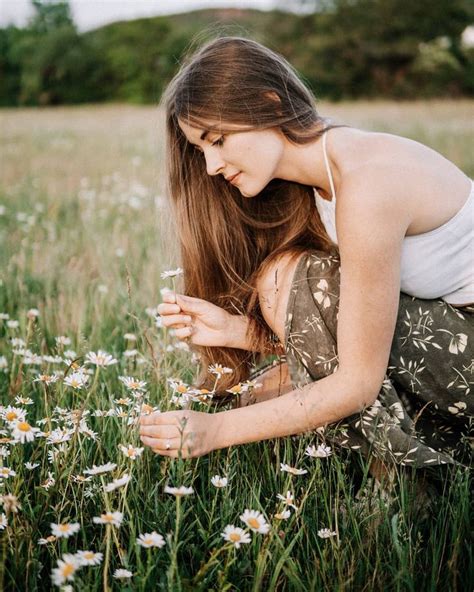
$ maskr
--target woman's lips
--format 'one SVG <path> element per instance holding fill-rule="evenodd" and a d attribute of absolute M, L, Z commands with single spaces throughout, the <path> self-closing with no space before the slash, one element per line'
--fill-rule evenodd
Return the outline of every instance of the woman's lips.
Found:
<path fill-rule="evenodd" d="M 240 171 L 239 173 L 238 173 L 229 179 L 229 182 L 234 185 L 235 185 L 241 173 Z"/>

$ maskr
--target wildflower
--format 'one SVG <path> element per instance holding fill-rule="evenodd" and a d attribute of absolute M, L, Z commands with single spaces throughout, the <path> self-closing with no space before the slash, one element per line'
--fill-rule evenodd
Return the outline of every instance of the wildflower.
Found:
<path fill-rule="evenodd" d="M 319 529 L 317 533 L 320 538 L 329 538 L 337 535 L 337 532 L 331 530 L 327 528 Z"/>
<path fill-rule="evenodd" d="M 28 319 L 35 319 L 39 317 L 39 310 L 35 308 L 32 308 L 27 311 L 26 315 Z"/>
<path fill-rule="evenodd" d="M 19 442 L 23 444 L 26 442 L 32 442 L 35 438 L 35 434 L 40 431 L 39 428 L 32 427 L 28 422 L 24 421 L 18 421 L 13 424 L 12 435 L 15 442 Z"/>
<path fill-rule="evenodd" d="M 64 359 L 65 357 L 68 361 L 71 360 L 75 360 L 77 357 L 77 353 L 73 350 L 67 350 L 63 352 Z"/>
<path fill-rule="evenodd" d="M 16 320 L 7 320 L 6 324 L 8 328 L 13 329 L 17 329 L 19 326 L 19 322 Z"/>
<path fill-rule="evenodd" d="M 58 559 L 57 563 L 57 567 L 53 569 L 51 577 L 53 582 L 56 586 L 60 586 L 67 581 L 73 581 L 75 573 L 80 567 L 79 560 L 74 555 L 68 554 L 63 554 L 62 559 Z"/>
<path fill-rule="evenodd" d="M 93 352 L 88 352 L 86 355 L 86 362 L 90 363 L 99 367 L 105 367 L 111 365 L 117 364 L 119 362 L 109 354 L 101 350 L 100 349 L 97 353 Z"/>
<path fill-rule="evenodd" d="M 123 398 L 123 397 L 118 399 L 114 399 L 114 403 L 118 405 L 127 405 L 125 406 L 131 405 L 133 401 L 129 397 Z"/>
<path fill-rule="evenodd" d="M 76 371 L 69 375 L 64 379 L 64 384 L 72 387 L 79 390 L 86 386 L 89 380 L 89 377 L 81 371 Z"/>
<path fill-rule="evenodd" d="M 75 555 L 79 562 L 81 566 L 90 566 L 99 565 L 102 561 L 103 557 L 103 553 L 98 553 L 88 550 L 78 550 Z"/>
<path fill-rule="evenodd" d="M 118 528 L 121 526 L 123 519 L 123 513 L 117 511 L 115 512 L 107 512 L 100 515 L 100 517 L 93 517 L 93 522 L 97 524 L 110 524 Z"/>
<path fill-rule="evenodd" d="M 222 488 L 226 487 L 228 483 L 228 479 L 225 477 L 221 477 L 217 475 L 216 475 L 211 478 L 211 482 L 214 486 L 218 488 Z"/>
<path fill-rule="evenodd" d="M 130 444 L 127 446 L 121 445 L 118 446 L 124 455 L 133 460 L 136 460 L 143 452 L 144 448 L 142 447 L 134 447 Z"/>
<path fill-rule="evenodd" d="M 4 509 L 7 514 L 11 512 L 16 514 L 20 508 L 21 510 L 21 505 L 18 500 L 17 496 L 10 494 L 5 494 L 0 496 L 0 503 L 3 504 Z"/>
<path fill-rule="evenodd" d="M 180 394 L 184 394 L 188 392 L 189 386 L 181 380 L 180 379 L 168 378 L 167 381 L 173 390 L 173 392 L 176 392 Z"/>
<path fill-rule="evenodd" d="M 54 338 L 57 346 L 66 346 L 71 344 L 71 340 L 69 337 L 63 336 L 58 336 Z"/>
<path fill-rule="evenodd" d="M 305 451 L 305 454 L 310 457 L 316 458 L 324 458 L 329 457 L 332 453 L 331 447 L 322 444 L 317 447 L 313 446 L 308 446 Z"/>
<path fill-rule="evenodd" d="M 262 534 L 266 534 L 270 529 L 270 525 L 266 521 L 264 517 L 261 513 L 256 510 L 250 510 L 246 509 L 240 518 L 250 529 L 254 531 Z"/>
<path fill-rule="evenodd" d="M 165 540 L 162 535 L 157 533 L 154 530 L 153 532 L 144 534 L 140 534 L 136 541 L 137 545 L 147 548 L 156 547 L 161 548 L 166 544 Z"/>
<path fill-rule="evenodd" d="M 223 539 L 233 544 L 235 548 L 239 549 L 241 544 L 247 544 L 251 542 L 250 534 L 241 528 L 233 525 L 227 525 L 221 535 Z"/>
<path fill-rule="evenodd" d="M 50 444 L 57 444 L 66 442 L 70 440 L 75 430 L 68 430 L 57 428 L 50 433 L 47 437 L 47 442 Z"/>
<path fill-rule="evenodd" d="M 291 515 L 291 511 L 289 510 L 284 510 L 284 511 L 280 513 L 277 513 L 273 516 L 277 519 L 282 520 L 287 520 Z"/>
<path fill-rule="evenodd" d="M 77 483 L 84 483 L 90 481 L 92 478 L 92 476 L 86 477 L 82 475 L 73 475 L 73 481 Z"/>
<path fill-rule="evenodd" d="M 165 271 L 161 273 L 161 277 L 162 279 L 173 278 L 183 274 L 183 269 L 181 268 L 175 268 L 177 269 Z"/>
<path fill-rule="evenodd" d="M 114 579 L 124 579 L 131 578 L 134 574 L 128 570 L 124 569 L 116 569 L 113 575 Z"/>
<path fill-rule="evenodd" d="M 141 381 L 132 377 L 128 376 L 119 376 L 119 380 L 125 385 L 125 387 L 133 391 L 142 391 L 146 389 L 146 383 L 145 381 Z"/>
<path fill-rule="evenodd" d="M 25 468 L 29 470 L 33 470 L 39 466 L 40 466 L 40 463 L 36 463 L 26 462 L 24 464 Z"/>
<path fill-rule="evenodd" d="M 237 395 L 244 393 L 246 393 L 249 389 L 249 385 L 245 383 L 238 383 L 238 384 L 225 391 L 228 392 L 232 394 Z"/>
<path fill-rule="evenodd" d="M 0 516 L 0 530 L 4 530 L 7 527 L 8 523 L 7 518 L 5 513 L 2 513 Z"/>
<path fill-rule="evenodd" d="M 6 479 L 10 477 L 16 476 L 16 472 L 13 470 L 7 467 L 0 467 L 0 479 Z"/>
<path fill-rule="evenodd" d="M 2 355 L 1 357 L 0 355 L 0 370 L 6 370 L 8 367 L 8 363 L 6 357 Z"/>
<path fill-rule="evenodd" d="M 52 534 L 58 538 L 68 538 L 79 531 L 80 527 L 79 523 L 69 523 L 60 523 L 58 524 L 50 523 Z"/>
<path fill-rule="evenodd" d="M 26 412 L 23 408 L 14 407 L 9 405 L 1 411 L 0 415 L 6 422 L 11 423 L 17 421 L 24 421 L 26 416 Z"/>
<path fill-rule="evenodd" d="M 9 314 L 7 313 L 0 313 L 0 320 L 8 320 L 9 318 Z"/>
<path fill-rule="evenodd" d="M 7 458 L 9 455 L 10 457 L 11 452 L 6 446 L 0 446 L 0 458 Z"/>
<path fill-rule="evenodd" d="M 51 472 L 48 472 L 48 477 L 40 486 L 44 488 L 45 490 L 49 490 L 51 487 L 55 485 L 56 481 Z"/>
<path fill-rule="evenodd" d="M 307 473 L 308 471 L 304 469 L 299 469 L 288 465 L 283 463 L 280 463 L 280 469 L 282 472 L 286 472 L 290 473 L 294 475 L 302 475 Z"/>
<path fill-rule="evenodd" d="M 234 372 L 231 368 L 225 367 L 220 364 L 213 364 L 215 365 L 210 365 L 208 368 L 209 373 L 213 374 L 220 378 L 223 374 L 229 374 Z"/>
<path fill-rule="evenodd" d="M 85 474 L 94 475 L 96 475 L 112 471 L 118 466 L 114 463 L 110 463 L 110 462 L 105 464 L 97 466 L 95 465 L 90 469 L 86 469 L 82 472 Z"/>
<path fill-rule="evenodd" d="M 108 492 L 112 492 L 116 489 L 125 485 L 131 480 L 131 476 L 125 473 L 121 478 L 115 479 L 110 483 L 104 486 L 104 491 Z"/>
<path fill-rule="evenodd" d="M 59 378 L 59 376 L 55 374 L 51 375 L 44 374 L 40 374 L 32 381 L 35 382 L 41 382 L 48 385 L 57 382 Z"/>
<path fill-rule="evenodd" d="M 49 537 L 43 538 L 38 539 L 37 544 L 40 545 L 44 545 L 55 542 L 57 539 L 54 535 L 50 535 Z"/>
<path fill-rule="evenodd" d="M 164 491 L 166 493 L 172 494 L 176 497 L 181 497 L 186 495 L 190 495 L 194 493 L 194 491 L 192 487 L 184 487 L 186 486 L 175 487 L 165 486 Z"/>
<path fill-rule="evenodd" d="M 296 504 L 295 506 L 294 503 L 294 498 L 293 494 L 289 491 L 287 491 L 286 496 L 285 496 L 281 494 L 277 494 L 277 498 L 281 500 L 285 503 L 285 505 L 292 507 L 296 510 L 297 510 Z"/>
<path fill-rule="evenodd" d="M 19 405 L 30 405 L 34 404 L 34 400 L 29 397 L 16 396 L 15 399 L 15 403 Z"/>
<path fill-rule="evenodd" d="M 139 353 L 137 349 L 128 349 L 123 352 L 123 356 L 131 358 L 137 356 Z"/>
<path fill-rule="evenodd" d="M 131 333 L 128 333 L 124 334 L 123 338 L 128 341 L 137 341 L 137 338 L 135 334 Z"/>

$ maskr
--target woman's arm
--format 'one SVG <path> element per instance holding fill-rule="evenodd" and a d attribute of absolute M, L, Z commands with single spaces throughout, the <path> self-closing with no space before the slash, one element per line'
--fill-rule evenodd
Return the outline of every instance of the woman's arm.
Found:
<path fill-rule="evenodd" d="M 282 395 L 292 390 L 292 385 L 289 373 L 288 366 L 285 362 L 281 362 L 272 366 L 255 379 L 261 386 L 252 390 L 252 392 L 246 393 L 240 396 L 240 402 L 239 407 L 243 407 L 268 400 Z"/>

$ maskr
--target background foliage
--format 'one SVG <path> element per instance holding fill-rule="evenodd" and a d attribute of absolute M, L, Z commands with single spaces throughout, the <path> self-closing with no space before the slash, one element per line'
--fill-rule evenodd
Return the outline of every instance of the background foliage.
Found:
<path fill-rule="evenodd" d="M 34 0 L 35 15 L 26 28 L 9 27 L 0 29 L 0 106 L 67 104 L 106 101 L 125 101 L 133 103 L 156 103 L 163 89 L 178 67 L 184 51 L 191 45 L 222 33 L 249 36 L 280 52 L 296 66 L 318 96 L 337 100 L 365 97 L 390 97 L 395 98 L 471 96 L 474 92 L 474 48 L 461 43 L 461 34 L 474 19 L 474 4 L 466 0 L 318 0 L 313 3 L 303 0 L 292 3 L 306 7 L 306 13 L 266 12 L 232 9 L 203 10 L 184 14 L 115 23 L 83 34 L 77 31 L 67 2 L 45 2 Z"/>

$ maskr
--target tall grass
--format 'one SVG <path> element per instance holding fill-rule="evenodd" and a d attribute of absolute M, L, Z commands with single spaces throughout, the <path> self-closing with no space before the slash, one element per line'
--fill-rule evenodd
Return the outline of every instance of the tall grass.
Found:
<path fill-rule="evenodd" d="M 0 420 L 1 462 L 17 474 L 0 479 L 0 495 L 14 494 L 22 506 L 16 513 L 3 506 L 8 526 L 0 531 L 0 589 L 35 592 L 52 588 L 51 573 L 62 554 L 91 549 L 104 555 L 101 565 L 79 568 L 71 584 L 74 590 L 303 590 L 426 591 L 471 589 L 473 580 L 471 478 L 465 470 L 444 467 L 437 480 L 430 483 L 430 505 L 422 482 L 406 469 L 398 469 L 394 486 L 388 492 L 374 484 L 365 461 L 355 453 L 337 449 L 326 459 L 305 456 L 306 446 L 322 441 L 317 433 L 226 449 L 195 460 L 169 460 L 147 451 L 132 461 L 117 448 L 121 444 L 140 445 L 134 420 L 142 402 L 165 410 L 173 406 L 166 378 L 177 377 L 191 384 L 197 364 L 164 330 L 157 327 L 152 313 L 160 301 L 161 271 L 176 265 L 176 244 L 170 237 L 164 197 L 162 123 L 157 109 L 114 106 L 43 110 L 5 110 L 1 112 L 3 140 L 0 188 L 0 313 L 10 316 L 0 321 L 0 373 L 1 405 L 27 410 L 27 420 L 45 433 L 60 427 L 71 428 L 71 438 L 62 444 L 49 444 L 45 435 L 25 444 L 12 444 L 7 422 Z M 357 126 L 406 135 L 435 148 L 473 177 L 473 102 L 322 104 L 321 112 Z M 63 378 L 50 385 L 34 381 L 38 373 L 73 372 L 53 357 L 74 349 L 77 364 L 83 364 L 88 351 L 109 351 L 119 363 L 92 371 L 87 388 L 77 390 L 64 384 Z M 260 510 L 272 526 L 268 535 L 252 534 L 251 543 L 235 549 L 220 536 L 226 525 L 244 526 L 239 517 L 246 508 Z M 50 523 L 79 522 L 79 533 L 39 545 L 51 534 Z M 155 530 L 165 537 L 166 546 L 146 550 L 136 545 L 137 535 Z M 143 400 L 135 398 L 117 377 L 130 375 L 148 382 Z M 284 507 L 275 494 L 293 492 L 298 508 L 287 521 L 274 518 Z M 92 522 L 107 509 L 122 511 L 125 520 L 119 529 Z M 85 482 L 76 480 L 89 467 L 109 462 L 118 464 L 113 471 Z M 164 492 L 165 484 L 193 486 L 194 494 L 178 499 Z M 110 493 L 104 492 L 103 485 L 126 473 L 131 475 L 130 483 Z M 280 471 L 280 462 L 309 470 L 301 477 Z M 229 486 L 219 489 L 210 484 L 212 475 L 228 476 Z M 127 568 L 134 576 L 121 581 L 112 577 L 116 568 Z M 337 535 L 321 539 L 317 531 L 327 526 Z M 71 345 L 56 344 L 57 336 L 68 336 Z M 80 415 L 93 433 L 78 428 Z M 29 309 L 39 309 L 39 318 L 26 315 Z M 18 328 L 8 327 L 8 320 L 19 320 Z M 25 468 L 25 462 L 39 464 L 35 469 Z M 115 402 L 129 396 L 131 404 Z"/>

